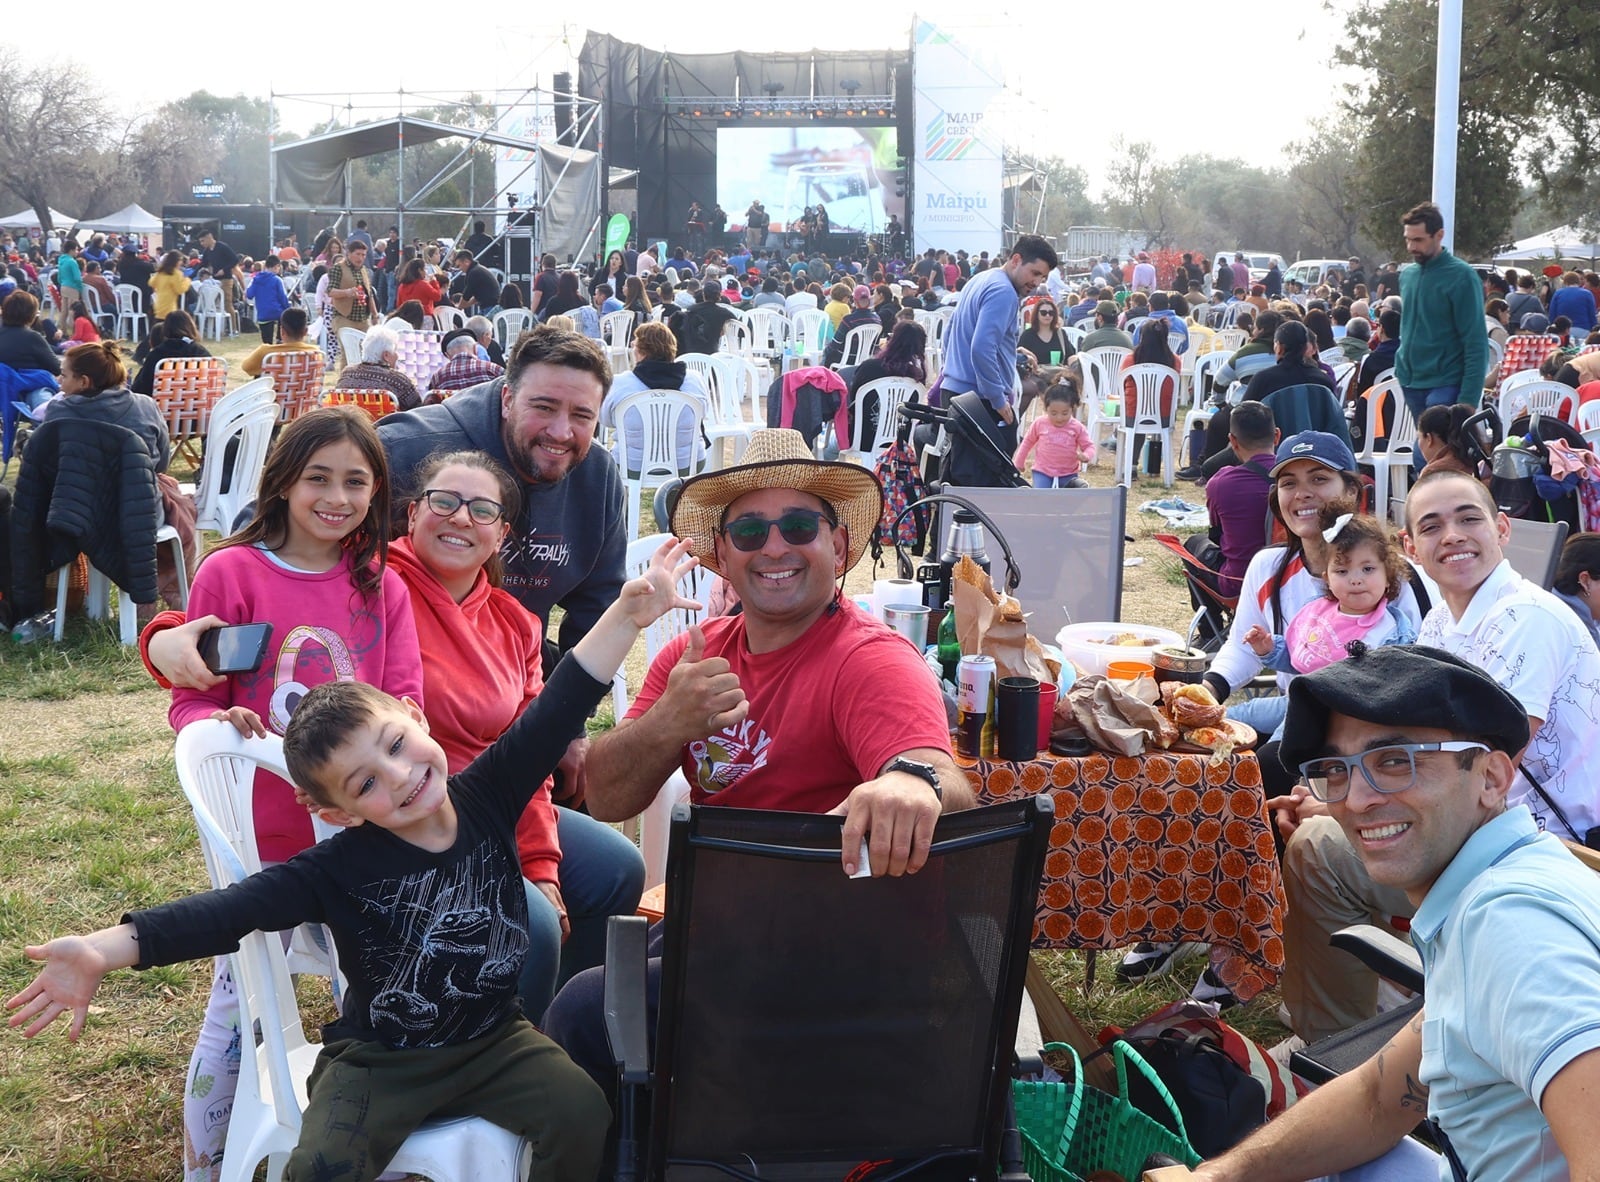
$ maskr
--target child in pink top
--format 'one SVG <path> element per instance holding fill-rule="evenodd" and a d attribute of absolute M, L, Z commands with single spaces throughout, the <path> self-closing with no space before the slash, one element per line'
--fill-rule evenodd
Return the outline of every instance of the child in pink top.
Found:
<path fill-rule="evenodd" d="M 1034 420 L 1025 434 L 1014 456 L 1014 463 L 1020 471 L 1029 456 L 1037 449 L 1032 468 L 1032 487 L 1037 488 L 1080 488 L 1088 486 L 1079 473 L 1081 462 L 1094 462 L 1097 450 L 1084 424 L 1075 417 L 1080 398 L 1075 387 L 1068 383 L 1058 383 L 1045 393 L 1045 413 Z"/>
<path fill-rule="evenodd" d="M 257 672 L 232 675 L 212 690 L 174 689 L 168 718 L 176 731 L 199 719 L 227 719 L 246 735 L 282 734 L 299 701 L 312 686 L 331 680 L 364 680 L 399 698 L 422 702 L 422 666 L 409 595 L 400 578 L 385 567 L 390 495 L 385 456 L 369 416 L 353 407 L 323 408 L 301 416 L 281 433 L 262 472 L 255 520 L 212 550 L 195 574 L 188 609 L 192 619 L 212 614 L 226 624 L 269 623 L 274 626 L 266 658 Z M 208 1182 L 224 1144 L 239 1069 L 241 1038 L 234 987 L 224 958 L 219 958 L 210 999 L 185 1088 L 185 1180 Z M 309 814 L 287 782 L 263 772 L 254 779 L 253 812 L 259 856 L 264 864 L 282 862 L 313 842 Z"/>
<path fill-rule="evenodd" d="M 1292 674 L 1309 673 L 1345 658 L 1359 647 L 1414 643 L 1418 633 L 1408 617 L 1394 606 L 1407 583 L 1406 561 L 1384 524 L 1372 516 L 1341 513 L 1337 503 L 1323 510 L 1324 537 L 1328 546 L 1325 596 L 1307 604 L 1292 617 L 1283 636 L 1274 636 L 1259 625 L 1249 628 L 1243 639 L 1268 667 Z M 1276 724 L 1272 738 L 1280 738 L 1288 700 L 1281 698 L 1257 699 L 1250 723 L 1260 729 L 1264 721 Z"/>

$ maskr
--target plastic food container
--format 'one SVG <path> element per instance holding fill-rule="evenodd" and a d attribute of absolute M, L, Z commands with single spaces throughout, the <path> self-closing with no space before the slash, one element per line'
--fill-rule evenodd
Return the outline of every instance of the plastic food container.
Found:
<path fill-rule="evenodd" d="M 1117 622 L 1085 622 L 1067 625 L 1057 633 L 1056 640 L 1064 656 L 1088 674 L 1105 676 L 1109 662 L 1133 660 L 1152 665 L 1153 650 L 1161 646 L 1184 646 L 1184 638 L 1172 630 L 1154 626 Z M 1114 638 L 1134 637 L 1140 642 L 1132 645 L 1110 643 Z"/>

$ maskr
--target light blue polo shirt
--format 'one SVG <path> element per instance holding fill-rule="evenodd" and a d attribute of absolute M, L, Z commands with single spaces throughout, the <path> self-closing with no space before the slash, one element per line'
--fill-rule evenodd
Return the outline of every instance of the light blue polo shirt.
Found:
<path fill-rule="evenodd" d="M 1411 940 L 1422 956 L 1427 985 L 1420 1082 L 1429 1088 L 1429 1113 L 1442 1125 L 1474 1182 L 1541 1182 L 1568 1178 L 1568 1166 L 1538 1106 L 1545 1086 L 1568 1063 L 1600 1045 L 1600 877 L 1577 861 L 1554 835 L 1540 833 L 1527 809 L 1519 804 L 1481 827 L 1471 836 L 1430 889 L 1411 924 Z"/>

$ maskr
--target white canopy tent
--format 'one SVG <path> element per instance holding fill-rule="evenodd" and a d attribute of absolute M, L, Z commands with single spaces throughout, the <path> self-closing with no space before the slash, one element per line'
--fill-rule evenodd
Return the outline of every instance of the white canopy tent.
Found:
<path fill-rule="evenodd" d="M 30 229 L 41 225 L 36 212 L 30 208 L 0 219 L 0 228 L 11 229 Z M 76 222 L 75 218 L 50 207 L 49 211 L 53 226 L 58 230 L 69 228 Z"/>
<path fill-rule="evenodd" d="M 1515 242 L 1511 247 L 1493 256 L 1496 263 L 1524 262 L 1543 259 L 1586 259 L 1592 262 L 1600 257 L 1600 244 L 1594 241 L 1594 235 L 1584 233 L 1569 224 Z"/>
<path fill-rule="evenodd" d="M 101 218 L 87 220 L 78 224 L 76 228 L 93 232 L 149 235 L 161 233 L 162 223 L 160 218 L 148 212 L 136 202 Z"/>

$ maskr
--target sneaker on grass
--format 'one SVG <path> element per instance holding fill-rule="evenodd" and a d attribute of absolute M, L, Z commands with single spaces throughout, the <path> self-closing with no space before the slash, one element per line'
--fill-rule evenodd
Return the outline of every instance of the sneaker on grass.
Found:
<path fill-rule="evenodd" d="M 1222 1009 L 1228 1009 L 1239 1004 L 1238 1000 L 1228 987 L 1215 974 L 1213 967 L 1207 966 L 1189 995 L 1195 1000 L 1217 1004 Z"/>
<path fill-rule="evenodd" d="M 1118 979 L 1129 984 L 1163 977 L 1179 963 L 1207 950 L 1209 945 L 1202 943 L 1158 943 L 1141 941 L 1130 950 L 1115 970 Z"/>

